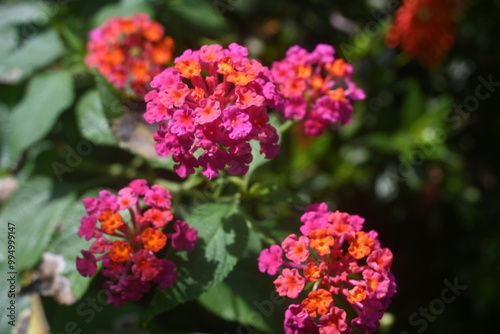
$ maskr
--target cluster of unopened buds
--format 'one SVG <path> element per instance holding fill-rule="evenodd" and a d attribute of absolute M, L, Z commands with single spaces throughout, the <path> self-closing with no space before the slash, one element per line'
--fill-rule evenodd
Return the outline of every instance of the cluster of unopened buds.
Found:
<path fill-rule="evenodd" d="M 81 275 L 91 277 L 97 272 L 97 262 L 101 261 L 102 265 L 101 274 L 110 279 L 103 284 L 108 294 L 108 303 L 118 306 L 122 305 L 127 301 L 138 301 L 150 288 L 150 282 L 157 283 L 161 289 L 165 289 L 173 284 L 177 278 L 177 273 L 173 262 L 157 256 L 158 252 L 165 248 L 169 238 L 174 249 L 192 251 L 197 240 L 197 230 L 189 227 L 187 223 L 179 220 L 173 222 L 173 233 L 165 233 L 161 230 L 174 219 L 171 210 L 171 195 L 168 190 L 156 185 L 148 188 L 146 180 L 139 179 L 133 181 L 118 192 L 118 196 L 112 194 L 106 190 L 101 191 L 98 197 L 93 197 L 82 199 L 88 215 L 82 218 L 78 235 L 88 240 L 95 239 L 88 250 L 81 251 L 83 257 L 77 257 L 76 266 Z"/>
<path fill-rule="evenodd" d="M 147 110 L 143 118 L 149 123 L 157 123 L 161 126 L 154 136 L 156 143 L 156 152 L 161 156 L 170 156 L 177 163 L 174 168 L 179 176 L 186 177 L 194 172 L 196 167 L 202 167 L 202 173 L 210 179 L 218 176 L 220 171 L 228 167 L 227 174 L 239 176 L 244 175 L 248 170 L 248 165 L 253 158 L 249 141 L 256 140 L 260 143 L 260 152 L 268 159 L 273 158 L 279 151 L 277 130 L 269 123 L 268 108 L 281 108 L 282 100 L 270 78 L 270 70 L 255 60 L 249 60 L 247 49 L 233 42 L 227 49 L 217 44 L 203 46 L 200 50 L 193 51 L 188 49 L 179 57 L 175 59 L 175 66 L 166 69 L 152 80 L 151 85 L 154 89 L 146 94 Z"/>
<path fill-rule="evenodd" d="M 162 25 L 150 19 L 148 15 L 143 13 L 139 13 L 131 17 L 113 17 L 101 26 L 91 31 L 89 35 L 90 39 L 87 45 L 88 54 L 85 60 L 88 67 L 95 67 L 114 85 L 119 89 L 138 96 L 144 95 L 148 89 L 151 79 L 162 70 L 163 66 L 171 60 L 174 43 L 172 38 L 164 35 L 164 29 Z"/>
<path fill-rule="evenodd" d="M 387 248 L 381 248 L 376 231 L 362 232 L 364 219 L 358 216 L 340 212 L 329 212 L 326 203 L 310 205 L 302 216 L 301 237 L 291 233 L 282 243 L 263 250 L 258 258 L 260 271 L 274 276 L 283 268 L 274 284 L 279 295 L 295 299 L 299 297 L 307 284 L 313 288 L 299 304 L 291 304 L 285 314 L 284 326 L 286 334 L 303 334 L 318 333 L 322 334 L 351 333 L 352 329 L 348 324 L 346 311 L 338 306 L 347 302 L 358 316 L 351 320 L 351 325 L 359 329 L 364 333 L 373 333 L 378 327 L 381 318 L 396 290 L 395 278 L 390 271 L 393 258 L 391 251 Z M 287 260 L 282 260 L 283 252 Z"/>
<path fill-rule="evenodd" d="M 352 110 L 351 101 L 365 99 L 365 94 L 351 79 L 353 71 L 352 65 L 339 58 L 334 58 L 335 49 L 331 46 L 326 44 L 318 44 L 311 53 L 297 45 L 293 46 L 288 50 L 284 59 L 273 63 L 271 68 L 273 80 L 277 86 L 278 91 L 285 99 L 284 117 L 291 120 L 304 120 L 304 134 L 313 137 L 320 136 L 332 124 L 338 124 L 342 125 L 349 122 Z"/>

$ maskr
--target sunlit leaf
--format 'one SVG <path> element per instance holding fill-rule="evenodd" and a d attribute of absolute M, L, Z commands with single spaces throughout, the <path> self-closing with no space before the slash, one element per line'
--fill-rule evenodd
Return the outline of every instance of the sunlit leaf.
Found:
<path fill-rule="evenodd" d="M 179 277 L 174 285 L 164 290 L 158 288 L 152 301 L 144 316 L 144 322 L 149 322 L 155 315 L 173 308 L 187 301 L 194 299 L 223 280 L 233 268 L 244 251 L 248 240 L 248 231 L 245 219 L 237 213 L 235 204 L 224 204 L 208 203 L 198 207 L 185 218 L 188 224 L 198 230 L 198 240 L 195 250 L 184 256 L 179 255 L 179 252 L 170 252 L 168 258 L 176 264 Z"/>

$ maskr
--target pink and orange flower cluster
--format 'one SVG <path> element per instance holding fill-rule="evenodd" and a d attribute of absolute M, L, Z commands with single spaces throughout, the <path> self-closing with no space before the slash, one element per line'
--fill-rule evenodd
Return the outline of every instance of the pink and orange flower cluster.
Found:
<path fill-rule="evenodd" d="M 91 277 L 97 272 L 97 262 L 102 261 L 102 274 L 110 279 L 103 284 L 108 294 L 108 303 L 117 306 L 121 306 L 127 301 L 138 301 L 150 288 L 150 282 L 157 283 L 163 290 L 173 284 L 177 278 L 177 274 L 174 263 L 164 258 L 158 258 L 157 253 L 165 247 L 169 238 L 174 249 L 192 251 L 197 240 L 197 230 L 188 226 L 186 222 L 176 220 L 173 224 L 173 233 L 165 234 L 162 230 L 173 218 L 169 191 L 157 185 L 148 188 L 146 180 L 139 179 L 133 181 L 118 192 L 118 196 L 112 194 L 106 190 L 101 191 L 98 197 L 83 198 L 83 203 L 88 214 L 82 218 L 78 236 L 83 237 L 87 240 L 95 239 L 88 250 L 81 250 L 82 257 L 77 257 L 76 266 L 81 275 Z"/>
<path fill-rule="evenodd" d="M 161 126 L 154 136 L 157 153 L 161 156 L 170 156 L 176 162 L 175 169 L 178 175 L 184 178 L 193 173 L 197 167 L 202 167 L 202 173 L 210 179 L 218 176 L 220 171 L 229 166 L 227 172 L 231 175 L 241 176 L 247 172 L 249 164 L 253 158 L 249 142 L 256 139 L 260 144 L 260 153 L 269 159 L 277 154 L 279 148 L 277 130 L 269 123 L 268 108 L 279 108 L 282 103 L 281 99 L 270 79 L 269 69 L 255 60 L 249 60 L 247 49 L 233 42 L 227 49 L 217 44 L 203 46 L 200 50 L 193 51 L 188 49 L 179 57 L 175 59 L 175 67 L 168 68 L 154 78 L 150 85 L 155 89 L 146 94 L 147 110 L 143 118 L 149 123 L 157 123 Z"/>
<path fill-rule="evenodd" d="M 356 215 L 350 215 L 346 213 L 329 211 L 326 203 L 310 205 L 302 216 L 301 237 L 291 233 L 280 245 L 274 245 L 262 251 L 258 259 L 260 271 L 273 275 L 283 270 L 274 283 L 278 294 L 295 300 L 302 293 L 307 283 L 312 283 L 313 287 L 299 304 L 292 304 L 285 313 L 284 329 L 286 334 L 307 333 L 329 334 L 334 333 L 351 333 L 352 329 L 348 324 L 346 311 L 337 306 L 339 299 L 346 300 L 358 316 L 351 320 L 351 326 L 361 329 L 365 333 L 372 333 L 379 327 L 379 321 L 396 291 L 395 279 L 390 270 L 393 258 L 391 251 L 387 248 L 381 248 L 377 233 L 373 230 L 367 233 L 362 230 L 364 219 Z"/>
<path fill-rule="evenodd" d="M 140 96 L 145 94 L 153 77 L 161 71 L 163 66 L 171 60 L 174 47 L 174 42 L 172 38 L 164 35 L 164 29 L 162 25 L 150 19 L 148 15 L 143 13 L 139 13 L 131 17 L 114 17 L 99 27 L 91 31 L 89 35 L 90 39 L 87 45 L 88 54 L 85 60 L 88 67 L 95 67 L 115 86 L 119 89 Z"/>
<path fill-rule="evenodd" d="M 352 66 L 340 58 L 334 59 L 335 50 L 332 46 L 325 44 L 318 44 L 313 52 L 309 52 L 297 45 L 291 47 L 287 52 L 285 58 L 272 64 L 272 75 L 279 92 L 284 98 L 286 102 L 284 116 L 291 120 L 304 120 L 304 134 L 313 137 L 320 136 L 332 124 L 338 124 L 343 125 L 349 122 L 352 109 L 352 101 L 360 100 L 365 98 L 365 94 L 351 79 L 353 71 Z"/>
<path fill-rule="evenodd" d="M 452 47 L 455 40 L 457 11 L 465 0 L 404 0 L 401 6 L 396 13 L 394 24 L 390 26 L 389 30 L 386 36 L 386 44 L 390 47 L 394 48 L 398 46 L 411 57 L 428 67 L 433 67 L 441 60 Z"/>
<path fill-rule="evenodd" d="M 175 59 L 175 65 L 162 71 L 160 67 L 170 61 L 173 42 L 169 37 L 163 37 L 163 28 L 144 14 L 138 14 L 131 18 L 114 18 L 98 29 L 92 30 L 86 61 L 89 66 L 95 66 L 119 89 L 132 91 L 137 95 L 145 94 L 146 110 L 143 116 L 147 123 L 160 125 L 154 135 L 156 153 L 161 156 L 172 156 L 175 173 L 184 178 L 194 173 L 197 168 L 210 180 L 226 169 L 229 175 L 240 176 L 246 174 L 253 159 L 251 141 L 260 143 L 260 153 L 268 159 L 275 157 L 279 150 L 277 129 L 269 122 L 268 110 L 275 109 L 291 120 L 303 120 L 305 136 L 318 137 L 333 124 L 343 125 L 350 122 L 353 101 L 364 99 L 366 94 L 352 81 L 353 67 L 342 59 L 336 59 L 334 47 L 321 43 L 310 53 L 298 46 L 291 47 L 282 61 L 272 63 L 272 70 L 249 58 L 247 49 L 234 42 L 225 49 L 218 44 L 206 45 L 195 51 L 189 49 Z M 362 232 L 364 219 L 356 215 L 329 211 L 325 203 L 309 205 L 302 217 L 301 235 L 291 234 L 282 243 L 263 250 L 258 259 L 260 271 L 273 275 L 279 274 L 274 283 L 278 295 L 301 300 L 286 310 L 284 325 L 286 334 L 311 333 L 325 334 L 352 333 L 352 325 L 366 333 L 374 333 L 397 288 L 391 271 L 392 253 L 388 248 L 381 248 L 376 231 Z M 96 197 L 83 200 L 88 215 L 82 218 L 78 235 L 88 240 L 95 239 L 87 252 L 83 249 L 76 261 L 78 271 L 84 276 L 93 276 L 97 270 L 97 262 L 102 262 L 102 274 L 110 279 L 103 284 L 109 295 L 109 303 L 119 306 L 130 300 L 139 300 L 155 282 L 164 290 L 178 279 L 174 263 L 156 255 L 170 242 L 175 250 L 194 250 L 198 232 L 179 219 L 172 224 L 175 232 L 166 234 L 162 230 L 173 218 L 169 191 L 159 186 L 148 187 L 145 180 L 135 180 L 114 195 L 104 190 Z M 350 305 L 356 315 L 349 324 L 346 311 L 338 306 L 341 299 Z M 153 89 L 146 93 L 148 83 Z"/>

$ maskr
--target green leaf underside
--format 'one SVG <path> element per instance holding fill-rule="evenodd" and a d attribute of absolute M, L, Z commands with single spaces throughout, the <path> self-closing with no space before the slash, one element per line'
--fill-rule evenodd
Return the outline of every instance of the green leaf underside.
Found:
<path fill-rule="evenodd" d="M 124 114 L 124 107 L 125 99 L 123 93 L 114 86 L 95 68 L 92 72 L 93 73 L 104 113 L 107 119 L 111 119 L 119 117 Z"/>
<path fill-rule="evenodd" d="M 0 28 L 8 26 L 28 23 L 43 18 L 49 19 L 55 11 L 49 9 L 49 5 L 43 2 L 36 1 L 38 2 L 24 3 L 18 3 L 4 4 L 0 5 Z"/>
<path fill-rule="evenodd" d="M 98 196 L 98 191 L 92 191 L 86 193 L 71 204 L 67 214 L 62 217 L 60 227 L 48 246 L 46 250 L 64 256 L 66 264 L 65 268 L 61 274 L 69 278 L 71 285 L 72 295 L 77 298 L 81 298 L 86 291 L 92 280 L 87 277 L 83 277 L 76 269 L 76 257 L 81 255 L 80 250 L 88 250 L 93 240 L 86 241 L 85 237 L 79 238 L 78 234 L 81 218 L 87 215 L 82 199 L 87 197 Z"/>
<path fill-rule="evenodd" d="M 52 186 L 50 179 L 41 177 L 37 177 L 28 180 L 8 199 L 0 213 L 0 221 L 5 222 L 9 222 L 15 224 L 16 252 L 16 270 L 19 272 L 33 267 L 37 264 L 46 248 L 55 229 L 64 214 L 73 200 L 73 196 L 69 195 L 59 198 L 51 200 Z"/>
<path fill-rule="evenodd" d="M 220 3 L 203 0 L 178 0 L 169 2 L 168 10 L 175 14 L 190 24 L 190 26 L 196 27 L 205 31 L 224 31 L 228 29 L 227 22 L 223 19 L 222 12 L 228 8 L 220 7 Z"/>
<path fill-rule="evenodd" d="M 0 52 L 0 82 L 9 84 L 16 83 L 27 77 L 36 70 L 50 64 L 64 53 L 64 46 L 57 32 L 53 28 L 46 31 L 38 33 L 22 44 L 19 48 L 10 50 L 6 49 Z"/>
<path fill-rule="evenodd" d="M 92 90 L 85 93 L 80 99 L 76 107 L 76 112 L 79 129 L 83 137 L 91 141 L 97 145 L 108 145 L 112 146 L 116 145 L 116 141 L 111 131 L 111 129 L 104 113 L 103 108 L 99 94 L 96 90 Z"/>
<path fill-rule="evenodd" d="M 74 99 L 73 82 L 69 72 L 57 70 L 58 71 L 48 71 L 35 76 L 29 83 L 25 95 L 19 104 L 14 107 L 7 119 L 7 124 L 3 135 L 2 152 L 0 156 L 0 166 L 5 167 L 10 165 L 22 152 L 41 139 L 47 134 L 54 125 L 61 113 L 70 106 Z"/>
<path fill-rule="evenodd" d="M 237 212 L 234 204 L 209 203 L 198 206 L 186 219 L 187 223 L 198 230 L 198 239 L 195 249 L 190 253 L 172 251 L 167 255 L 168 259 L 173 261 L 176 265 L 179 276 L 174 285 L 164 290 L 158 288 L 150 305 L 144 315 L 144 323 L 148 323 L 156 314 L 172 309 L 178 305 L 196 298 L 223 280 L 234 267 L 245 250 L 248 239 L 248 230 L 245 218 Z"/>

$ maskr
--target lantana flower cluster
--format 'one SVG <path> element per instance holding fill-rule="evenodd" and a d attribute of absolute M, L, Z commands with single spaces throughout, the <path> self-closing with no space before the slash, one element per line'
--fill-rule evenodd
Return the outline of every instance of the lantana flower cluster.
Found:
<path fill-rule="evenodd" d="M 356 215 L 350 215 L 346 213 L 329 211 L 326 203 L 309 205 L 301 219 L 303 225 L 299 228 L 302 235 L 290 234 L 280 245 L 274 245 L 262 251 L 258 259 L 260 271 L 273 275 L 277 274 L 281 268 L 281 273 L 274 282 L 276 289 L 280 296 L 286 296 L 292 299 L 297 299 L 307 285 L 313 287 L 299 303 L 290 305 L 285 314 L 284 327 L 286 334 L 303 334 L 318 333 L 322 334 L 341 333 L 351 333 L 352 329 L 348 323 L 346 311 L 338 306 L 340 298 L 349 304 L 357 316 L 351 320 L 350 324 L 366 333 L 373 333 L 379 325 L 379 321 L 390 304 L 390 300 L 396 291 L 395 277 L 390 272 L 393 256 L 389 248 L 381 248 L 376 231 L 362 232 L 364 219 Z"/>
<path fill-rule="evenodd" d="M 270 79 L 270 70 L 255 60 L 249 60 L 247 49 L 233 42 L 227 49 L 215 44 L 202 46 L 200 50 L 187 50 L 179 57 L 175 59 L 175 66 L 166 69 L 154 78 L 150 85 L 155 89 L 146 94 L 147 110 L 143 118 L 149 123 L 157 123 L 161 126 L 154 136 L 157 153 L 161 156 L 171 156 L 176 163 L 175 170 L 178 175 L 184 178 L 193 173 L 197 167 L 202 167 L 202 173 L 210 179 L 218 176 L 220 171 L 229 166 L 227 172 L 231 175 L 241 176 L 245 174 L 252 159 L 250 140 L 260 141 L 260 152 L 268 159 L 273 158 L 279 151 L 277 130 L 269 123 L 268 108 L 281 108 L 283 102 Z"/>
<path fill-rule="evenodd" d="M 83 237 L 87 240 L 95 239 L 88 250 L 81 250 L 82 257 L 77 257 L 76 266 L 81 275 L 91 277 L 96 273 L 98 261 L 102 263 L 101 273 L 109 279 L 103 284 L 108 294 L 108 303 L 117 306 L 121 306 L 127 301 L 136 301 L 149 291 L 152 283 L 157 283 L 161 289 L 165 289 L 174 283 L 178 275 L 175 270 L 175 264 L 171 261 L 157 256 L 158 252 L 165 248 L 170 238 L 173 249 L 192 251 L 197 240 L 197 230 L 188 226 L 187 222 L 176 220 L 173 224 L 174 233 L 164 233 L 162 230 L 173 218 L 169 191 L 157 185 L 148 187 L 146 180 L 137 179 L 119 191 L 117 196 L 103 189 L 98 196 L 82 199 L 88 215 L 82 218 L 78 236 Z"/>
<path fill-rule="evenodd" d="M 276 84 L 279 92 L 285 99 L 284 117 L 291 120 L 304 120 L 304 134 L 313 137 L 319 136 L 332 124 L 338 124 L 343 125 L 349 122 L 352 110 L 352 101 L 360 100 L 365 98 L 364 92 L 352 81 L 353 67 L 342 59 L 334 57 L 335 51 L 332 46 L 325 44 L 318 44 L 314 50 L 310 53 L 296 44 L 288 50 L 284 59 L 273 63 L 271 68 L 273 80 Z"/>
<path fill-rule="evenodd" d="M 85 60 L 88 67 L 95 67 L 115 86 L 119 89 L 135 95 L 141 95 L 145 94 L 153 77 L 161 71 L 164 65 L 171 61 L 174 42 L 172 38 L 164 35 L 164 27 L 156 21 L 150 19 L 148 15 L 143 13 L 139 13 L 131 17 L 113 17 L 97 28 L 92 30 L 89 35 L 90 39 L 87 45 L 88 54 Z"/>
<path fill-rule="evenodd" d="M 411 57 L 428 67 L 436 65 L 443 56 L 450 50 L 454 43 L 456 30 L 456 18 L 457 10 L 464 0 L 404 0 L 401 6 L 396 13 L 394 24 L 390 26 L 389 30 L 386 36 L 386 44 L 390 47 L 394 48 L 398 46 Z"/>

